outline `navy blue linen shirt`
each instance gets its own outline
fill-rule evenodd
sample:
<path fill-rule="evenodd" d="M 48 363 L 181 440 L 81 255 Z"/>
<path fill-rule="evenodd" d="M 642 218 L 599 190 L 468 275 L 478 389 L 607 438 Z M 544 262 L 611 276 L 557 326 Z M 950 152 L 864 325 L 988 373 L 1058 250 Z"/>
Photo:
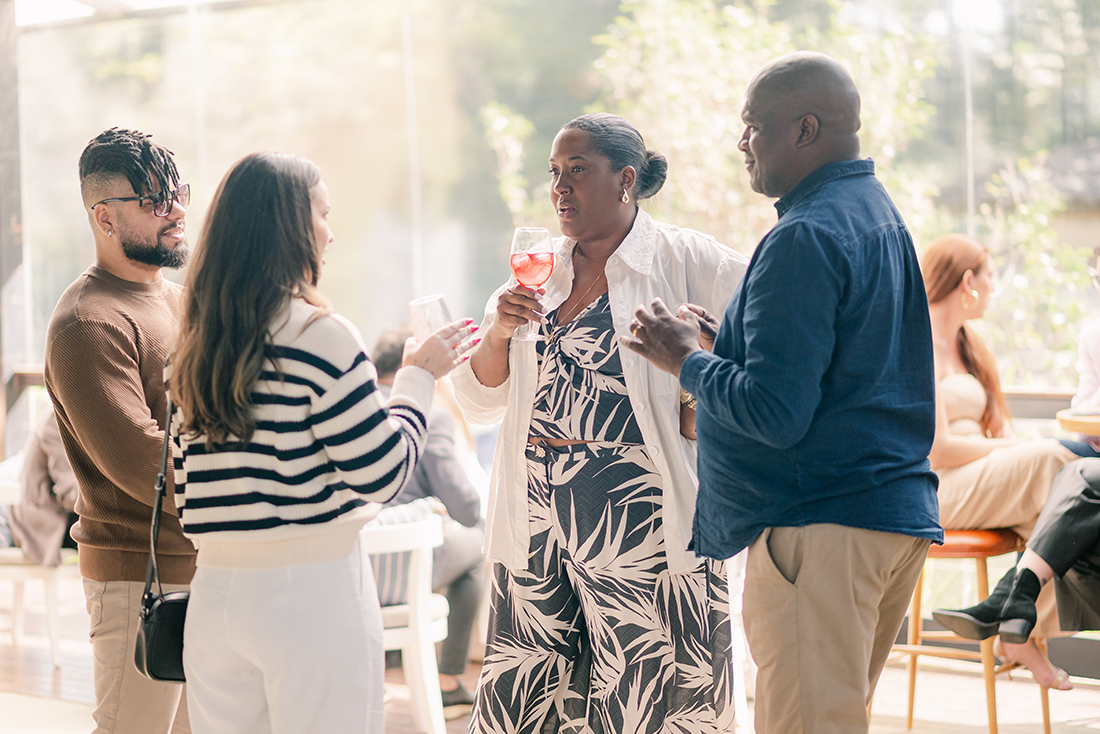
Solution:
<path fill-rule="evenodd" d="M 767 527 L 829 523 L 943 541 L 938 519 L 937 480 L 927 460 L 934 432 L 934 374 L 928 305 L 911 237 L 887 193 L 875 177 L 872 160 L 833 162 L 815 171 L 776 203 L 780 221 L 758 245 L 743 281 L 729 303 L 712 354 L 698 349 L 681 366 L 681 385 L 697 397 L 699 489 L 691 546 L 700 555 L 724 559 L 746 547 Z"/>

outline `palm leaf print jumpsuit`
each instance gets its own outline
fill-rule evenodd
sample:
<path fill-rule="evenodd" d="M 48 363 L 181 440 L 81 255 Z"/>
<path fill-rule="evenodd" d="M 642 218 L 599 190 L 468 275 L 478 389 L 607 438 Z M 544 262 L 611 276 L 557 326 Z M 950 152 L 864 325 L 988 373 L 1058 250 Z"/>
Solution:
<path fill-rule="evenodd" d="M 734 714 L 731 699 L 731 633 L 724 563 L 701 559 L 689 574 L 673 574 L 667 569 L 662 528 L 662 480 L 648 453 L 627 394 L 606 293 L 560 329 L 552 312 L 538 345 L 539 373 L 530 436 L 588 442 L 559 448 L 529 443 L 526 450 L 530 538 L 527 571 L 512 572 L 494 563 L 488 647 L 469 732 L 593 732 L 597 733 L 672 732 L 687 734 L 732 731 Z"/>

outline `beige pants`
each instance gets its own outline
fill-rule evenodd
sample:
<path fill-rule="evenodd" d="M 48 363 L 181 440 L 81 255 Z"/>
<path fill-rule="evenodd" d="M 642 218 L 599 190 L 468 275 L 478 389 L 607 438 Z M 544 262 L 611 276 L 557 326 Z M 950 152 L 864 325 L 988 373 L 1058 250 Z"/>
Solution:
<path fill-rule="evenodd" d="M 1079 458 L 1053 438 L 1024 442 L 995 450 L 984 457 L 958 467 L 935 469 L 940 480 L 938 491 L 941 525 L 946 529 L 1011 528 L 1026 540 L 1030 535 L 1048 494 L 1054 478 L 1065 464 Z"/>
<path fill-rule="evenodd" d="M 150 680 L 139 673 L 134 663 L 134 650 L 144 584 L 124 581 L 105 582 L 83 579 L 84 589 L 91 622 L 90 631 L 94 662 L 93 672 L 96 703 L 93 716 L 96 726 L 93 734 L 184 734 L 190 733 L 183 685 Z M 185 590 L 187 586 L 163 585 L 165 591 Z"/>
<path fill-rule="evenodd" d="M 930 544 L 930 540 L 828 524 L 767 529 L 751 546 L 748 554 L 742 616 L 751 653 L 759 668 L 756 688 L 755 727 L 757 734 L 865 734 L 868 730 L 867 708 L 888 654 L 903 620 Z"/>

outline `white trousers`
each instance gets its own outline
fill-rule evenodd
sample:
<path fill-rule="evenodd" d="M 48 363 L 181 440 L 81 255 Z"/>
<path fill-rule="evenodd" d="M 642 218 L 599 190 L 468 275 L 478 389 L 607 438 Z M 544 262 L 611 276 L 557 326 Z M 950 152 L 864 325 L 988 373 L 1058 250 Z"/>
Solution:
<path fill-rule="evenodd" d="M 383 693 L 384 663 L 381 616 L 372 572 L 363 566 L 358 544 L 348 557 L 332 562 L 271 569 L 236 569 L 199 566 L 193 580 L 185 630 L 184 662 L 191 727 L 194 734 L 357 734 L 383 731 Z"/>

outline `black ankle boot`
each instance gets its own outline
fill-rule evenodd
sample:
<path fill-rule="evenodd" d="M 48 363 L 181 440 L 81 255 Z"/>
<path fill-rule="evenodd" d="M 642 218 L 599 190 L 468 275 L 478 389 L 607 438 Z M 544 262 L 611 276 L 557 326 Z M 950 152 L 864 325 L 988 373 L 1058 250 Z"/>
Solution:
<path fill-rule="evenodd" d="M 997 634 L 999 625 L 1004 617 L 1001 612 L 1016 579 L 1016 571 L 1014 567 L 1003 576 L 994 589 L 985 600 L 972 607 L 956 610 L 933 610 L 932 617 L 945 628 L 964 638 L 974 640 L 982 640 Z"/>
<path fill-rule="evenodd" d="M 1003 641 L 1015 644 L 1026 643 L 1037 621 L 1036 600 L 1043 585 L 1031 569 L 1022 569 L 1018 573 L 1002 609 L 1000 615 L 999 633 Z"/>

